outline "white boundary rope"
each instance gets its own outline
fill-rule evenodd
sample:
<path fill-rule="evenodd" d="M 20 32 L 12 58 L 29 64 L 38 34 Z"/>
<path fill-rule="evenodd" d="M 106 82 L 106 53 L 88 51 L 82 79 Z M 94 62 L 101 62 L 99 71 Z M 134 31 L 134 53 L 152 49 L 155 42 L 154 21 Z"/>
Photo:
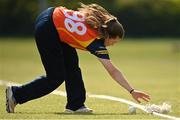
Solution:
<path fill-rule="evenodd" d="M 135 107 L 147 113 L 149 113 L 149 111 L 147 111 L 146 107 L 143 105 L 138 104 L 134 102 L 124 99 L 111 96 L 104 95 L 88 94 L 87 95 L 88 97 L 93 98 L 101 99 L 106 100 L 115 101 L 123 103 L 134 106 Z M 151 112 L 152 115 L 158 116 L 166 119 L 175 120 L 180 120 L 180 118 L 168 115 L 162 114 L 155 112 Z M 16 83 L 11 82 L 3 81 L 5 80 L 0 80 L 0 85 L 3 86 L 8 86 L 17 85 L 21 85 Z M 65 97 L 66 95 L 66 93 L 62 91 L 54 90 L 51 94 L 63 96 Z"/>

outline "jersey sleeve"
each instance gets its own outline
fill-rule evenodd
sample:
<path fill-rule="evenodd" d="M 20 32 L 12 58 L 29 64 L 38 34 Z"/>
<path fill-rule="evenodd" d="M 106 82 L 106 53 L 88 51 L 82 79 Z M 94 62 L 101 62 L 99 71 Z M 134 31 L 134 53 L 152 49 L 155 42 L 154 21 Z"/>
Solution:
<path fill-rule="evenodd" d="M 98 57 L 99 58 L 106 59 L 110 59 L 109 56 L 108 50 L 106 48 L 104 44 L 104 40 L 99 40 L 98 39 L 94 40 L 89 46 L 88 45 L 86 49 L 92 54 Z"/>

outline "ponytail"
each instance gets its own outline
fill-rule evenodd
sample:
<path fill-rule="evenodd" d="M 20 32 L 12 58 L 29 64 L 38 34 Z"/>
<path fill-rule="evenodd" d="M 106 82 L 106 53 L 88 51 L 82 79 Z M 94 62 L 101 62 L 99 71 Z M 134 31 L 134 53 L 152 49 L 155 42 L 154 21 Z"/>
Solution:
<path fill-rule="evenodd" d="M 124 30 L 121 24 L 118 22 L 117 18 L 112 15 L 106 10 L 102 7 L 96 4 L 92 4 L 86 5 L 82 3 L 80 3 L 81 7 L 77 9 L 84 14 L 85 14 L 86 18 L 85 19 L 87 24 L 89 24 L 92 29 L 96 29 L 100 35 L 101 37 L 106 38 L 111 37 L 109 38 L 114 38 L 118 36 L 121 38 L 123 38 L 124 34 Z"/>

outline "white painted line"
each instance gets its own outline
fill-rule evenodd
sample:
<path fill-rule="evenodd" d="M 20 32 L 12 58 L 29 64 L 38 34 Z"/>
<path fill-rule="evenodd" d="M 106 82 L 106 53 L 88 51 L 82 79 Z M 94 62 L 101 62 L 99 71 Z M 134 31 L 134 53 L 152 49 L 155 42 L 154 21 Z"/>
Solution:
<path fill-rule="evenodd" d="M 146 106 L 138 104 L 128 100 L 124 99 L 111 96 L 103 95 L 89 95 L 89 97 L 90 97 L 106 100 L 117 101 L 123 103 L 134 106 L 135 107 L 147 113 L 151 113 L 146 109 Z M 166 119 L 175 120 L 180 120 L 180 118 L 179 118 L 172 116 L 167 115 L 158 113 L 156 112 L 151 112 L 152 115 L 158 116 Z"/>
<path fill-rule="evenodd" d="M 88 94 L 87 95 L 88 97 L 93 98 L 101 99 L 106 100 L 115 101 L 123 103 L 134 106 L 135 107 L 147 113 L 149 113 L 149 111 L 147 111 L 146 107 L 143 105 L 138 104 L 134 102 L 124 99 L 111 96 L 104 95 Z M 166 119 L 175 120 L 180 120 L 180 118 L 168 115 L 162 114 L 155 112 L 151 112 L 152 115 L 158 116 Z M 22 84 L 12 83 L 14 82 L 9 82 L 2 80 L 0 80 L 0 85 L 3 86 L 9 86 L 16 85 L 20 85 Z M 50 94 L 65 96 L 64 97 L 66 96 L 66 92 L 61 91 L 57 90 L 55 90 L 51 93 Z"/>
<path fill-rule="evenodd" d="M 7 86 L 18 85 L 18 86 L 22 84 L 19 84 L 15 83 L 2 80 L 0 80 L 0 85 L 5 86 Z"/>
<path fill-rule="evenodd" d="M 57 90 L 55 90 L 49 94 L 60 95 L 66 97 L 66 95 L 67 97 L 66 92 L 61 91 Z"/>
<path fill-rule="evenodd" d="M 2 80 L 0 80 L 0 85 L 5 86 L 14 86 L 12 85 L 17 86 L 15 85 L 19 86 L 22 84 L 13 83 L 15 82 L 10 82 Z M 66 96 L 66 92 L 55 90 L 50 94 L 65 96 L 64 97 Z"/>
<path fill-rule="evenodd" d="M 92 95 L 88 95 L 89 97 L 101 99 L 107 100 L 116 101 L 130 105 L 131 105 L 144 111 L 148 113 L 148 112 L 145 108 L 145 106 L 138 104 L 128 100 L 124 99 L 111 96 L 103 95 L 96 95 L 90 94 Z"/>

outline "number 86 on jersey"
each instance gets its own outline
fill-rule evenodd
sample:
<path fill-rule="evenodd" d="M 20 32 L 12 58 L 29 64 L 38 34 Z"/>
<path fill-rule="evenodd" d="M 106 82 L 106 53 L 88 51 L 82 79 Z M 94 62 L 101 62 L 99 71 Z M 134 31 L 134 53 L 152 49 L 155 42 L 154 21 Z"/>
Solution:
<path fill-rule="evenodd" d="M 86 33 L 87 29 L 87 28 L 83 22 L 85 21 L 85 20 L 84 16 L 79 13 L 80 12 L 68 10 L 64 10 L 64 14 L 66 18 L 65 17 L 64 23 L 66 28 L 69 32 L 78 34 L 79 35 L 84 35 Z"/>

